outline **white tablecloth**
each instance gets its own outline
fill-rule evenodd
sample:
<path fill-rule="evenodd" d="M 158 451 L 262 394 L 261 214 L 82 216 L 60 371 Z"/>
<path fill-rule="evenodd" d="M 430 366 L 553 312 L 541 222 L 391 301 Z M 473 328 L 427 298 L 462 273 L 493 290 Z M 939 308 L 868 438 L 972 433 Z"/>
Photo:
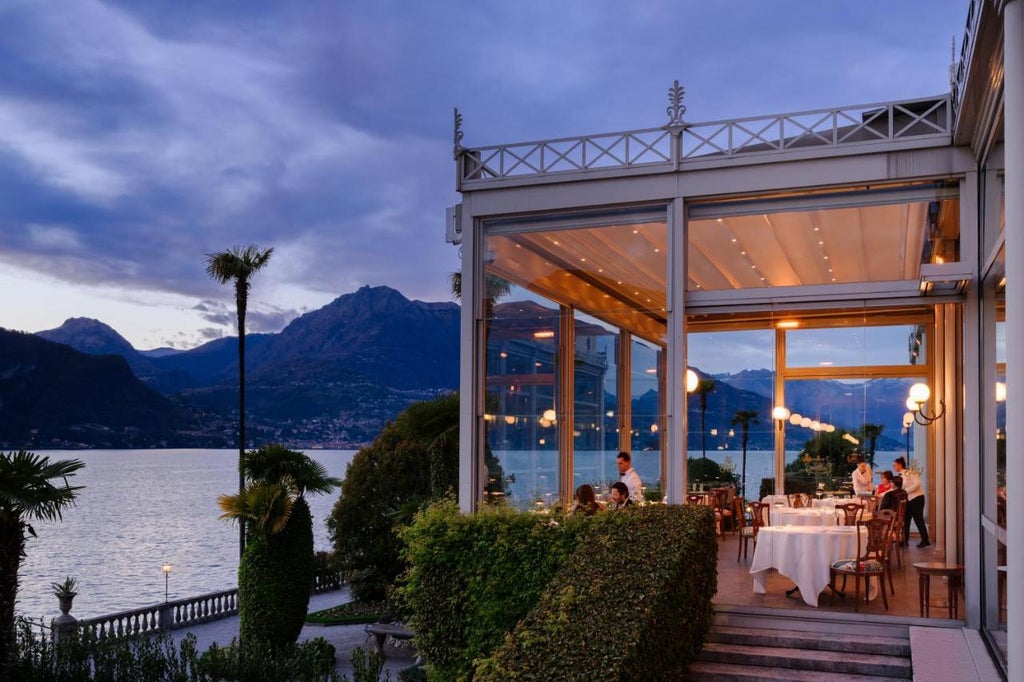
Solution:
<path fill-rule="evenodd" d="M 788 496 L 784 495 L 766 495 L 761 501 L 766 504 L 773 506 L 776 504 L 781 504 L 785 506 L 789 506 Z"/>
<path fill-rule="evenodd" d="M 860 498 L 848 498 L 844 499 L 828 498 L 824 499 L 812 499 L 811 504 L 812 508 L 824 508 L 835 509 L 837 504 L 857 503 L 863 505 L 867 502 Z"/>
<path fill-rule="evenodd" d="M 781 575 L 792 579 L 799 589 L 806 604 L 817 607 L 818 596 L 829 583 L 831 564 L 841 559 L 854 558 L 858 553 L 857 531 L 855 527 L 776 526 L 763 528 L 759 531 L 750 571 L 753 578 L 754 593 L 765 594 L 768 569 L 776 568 Z M 874 581 L 869 581 L 872 586 L 869 590 L 869 597 L 873 597 L 877 589 Z M 860 529 L 866 535 L 866 529 Z"/>
<path fill-rule="evenodd" d="M 792 508 L 786 507 L 773 507 L 769 515 L 770 525 L 775 526 L 833 526 L 837 525 L 837 519 L 833 510 L 823 509 Z"/>

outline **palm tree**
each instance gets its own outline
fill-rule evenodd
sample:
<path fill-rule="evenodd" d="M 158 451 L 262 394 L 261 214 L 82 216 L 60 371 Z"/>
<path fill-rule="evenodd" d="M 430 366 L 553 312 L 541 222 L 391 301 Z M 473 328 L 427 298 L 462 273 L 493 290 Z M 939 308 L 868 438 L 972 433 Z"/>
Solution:
<path fill-rule="evenodd" d="M 239 564 L 238 579 L 239 591 L 240 639 L 245 643 L 260 642 L 274 650 L 285 650 L 295 643 L 305 618 L 316 569 L 314 550 L 312 517 L 304 495 L 308 493 L 328 494 L 342 481 L 328 475 L 324 466 L 303 453 L 290 450 L 279 444 L 269 444 L 245 454 L 241 469 L 248 483 L 238 495 L 223 495 L 218 500 L 224 518 L 248 524 L 250 537 Z"/>
<path fill-rule="evenodd" d="M 82 486 L 70 486 L 66 480 L 85 465 L 79 460 L 60 460 L 52 463 L 48 458 L 21 450 L 16 453 L 0 453 L 0 679 L 8 679 L 15 640 L 14 611 L 18 588 L 18 574 L 21 560 L 25 555 L 26 533 L 36 537 L 36 533 L 29 520 L 60 521 L 65 508 L 74 505 L 75 497 Z M 55 485 L 50 479 L 63 479 L 63 485 Z"/>
<path fill-rule="evenodd" d="M 731 422 L 732 425 L 739 425 L 741 428 L 741 445 L 742 451 L 741 496 L 746 497 L 745 488 L 745 475 L 747 456 L 747 450 L 749 429 L 751 424 L 759 424 L 758 415 L 757 411 L 751 410 L 737 410 Z"/>
<path fill-rule="evenodd" d="M 716 384 L 715 379 L 703 378 L 699 380 L 698 385 L 695 391 L 699 396 L 700 400 L 701 420 L 701 431 L 702 457 L 706 459 L 706 441 L 705 418 L 707 407 L 707 395 L 715 390 Z"/>
<path fill-rule="evenodd" d="M 884 425 L 880 424 L 875 424 L 865 423 L 861 429 L 862 440 L 868 442 L 868 447 L 867 458 L 870 466 L 874 468 L 874 459 L 877 439 L 884 430 Z"/>
<path fill-rule="evenodd" d="M 221 284 L 234 281 L 235 290 L 238 336 L 239 407 L 239 494 L 244 490 L 245 483 L 242 465 L 245 455 L 245 321 L 251 277 L 265 266 L 273 252 L 273 247 L 262 251 L 256 244 L 243 247 L 234 246 L 230 250 L 206 255 L 207 273 Z M 240 518 L 239 529 L 239 552 L 241 557 L 245 544 L 245 521 Z"/>

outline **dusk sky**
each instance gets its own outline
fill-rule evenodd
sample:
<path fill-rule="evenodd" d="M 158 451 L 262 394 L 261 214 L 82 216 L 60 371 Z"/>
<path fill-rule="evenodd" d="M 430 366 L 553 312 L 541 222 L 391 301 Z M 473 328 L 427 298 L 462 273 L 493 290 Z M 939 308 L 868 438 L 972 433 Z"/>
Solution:
<path fill-rule="evenodd" d="M 609 1 L 253 2 L 125 2 L 0 0 L 0 326 L 30 332 L 59 326 L 67 317 L 94 317 L 112 326 L 140 349 L 164 346 L 185 348 L 235 332 L 233 291 L 206 276 L 203 255 L 248 242 L 276 248 L 268 268 L 253 279 L 248 331 L 277 331 L 296 316 L 365 285 L 388 285 L 417 300 L 449 300 L 447 274 L 459 267 L 458 250 L 444 242 L 444 208 L 457 202 L 452 155 L 452 107 L 463 112 L 466 147 L 649 127 L 666 124 L 667 89 L 677 78 L 686 90 L 687 121 L 697 122 L 948 93 L 952 39 L 960 50 L 967 0 L 862 0 L 858 2 L 658 0 Z"/>

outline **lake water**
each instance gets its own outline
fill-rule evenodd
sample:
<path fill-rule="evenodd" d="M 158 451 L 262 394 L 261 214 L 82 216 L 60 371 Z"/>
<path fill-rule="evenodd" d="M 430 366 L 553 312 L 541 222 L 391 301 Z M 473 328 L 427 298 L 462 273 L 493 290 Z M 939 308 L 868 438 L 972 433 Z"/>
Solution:
<path fill-rule="evenodd" d="M 86 465 L 69 483 L 86 486 L 60 523 L 33 522 L 38 538 L 29 537 L 26 542 L 27 557 L 22 564 L 17 612 L 30 618 L 58 616 L 57 599 L 49 592 L 49 584 L 71 574 L 81 585 L 71 613 L 81 619 L 149 605 L 164 601 L 165 577 L 160 568 L 168 562 L 173 567 L 167 582 L 169 599 L 183 598 L 235 587 L 238 555 L 238 528 L 230 522 L 219 520 L 218 495 L 237 492 L 237 450 L 141 450 L 35 451 L 52 459 L 80 459 Z M 337 493 L 307 496 L 313 516 L 316 549 L 331 549 L 324 521 L 337 498 Z M 355 451 L 309 450 L 305 453 L 322 463 L 331 475 L 343 478 Z"/>

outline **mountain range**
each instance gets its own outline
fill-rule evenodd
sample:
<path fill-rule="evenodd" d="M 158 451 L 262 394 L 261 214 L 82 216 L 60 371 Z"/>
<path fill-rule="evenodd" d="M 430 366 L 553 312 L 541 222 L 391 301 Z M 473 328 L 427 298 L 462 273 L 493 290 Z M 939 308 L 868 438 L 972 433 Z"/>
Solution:
<path fill-rule="evenodd" d="M 186 351 L 165 348 L 140 352 L 106 323 L 86 318 L 72 318 L 58 328 L 32 334 L 0 330 L 0 447 L 64 448 L 87 447 L 233 447 L 237 445 L 237 337 L 224 337 Z M 457 389 L 459 365 L 459 307 L 456 303 L 412 301 L 390 287 L 364 287 L 299 317 L 277 334 L 246 334 L 247 445 L 276 440 L 297 447 L 355 448 L 367 443 L 408 404 Z M 695 395 L 689 398 L 690 446 L 691 450 L 739 448 L 738 426 L 733 437 L 727 435 L 736 410 L 754 410 L 762 417 L 750 430 L 751 449 L 771 449 L 773 436 L 770 416 L 775 375 L 769 370 L 745 370 L 734 374 L 700 375 L 717 381 L 715 390 L 708 394 L 703 443 L 699 431 L 702 415 Z M 799 381 L 787 383 L 787 403 L 792 410 L 825 421 L 860 405 L 868 421 L 885 425 L 878 449 L 896 449 L 899 431 L 907 380 L 880 379 L 855 385 L 836 381 Z M 656 422 L 658 395 L 652 391 L 633 399 L 633 415 Z M 787 447 L 798 447 L 813 433 L 797 428 L 787 428 Z M 837 424 L 850 430 L 861 425 Z"/>

